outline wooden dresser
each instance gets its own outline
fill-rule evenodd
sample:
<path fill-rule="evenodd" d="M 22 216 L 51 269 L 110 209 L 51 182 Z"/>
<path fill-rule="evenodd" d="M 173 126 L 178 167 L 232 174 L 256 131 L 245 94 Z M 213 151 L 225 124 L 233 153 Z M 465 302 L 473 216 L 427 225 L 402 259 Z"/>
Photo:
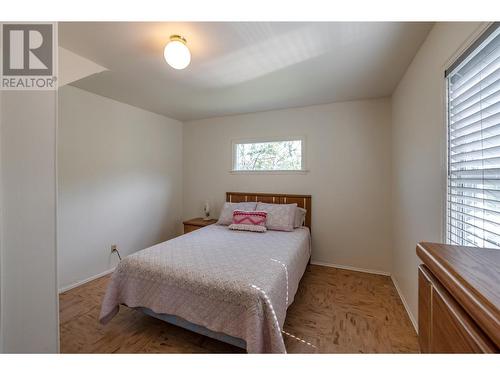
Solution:
<path fill-rule="evenodd" d="M 418 293 L 419 307 L 419 341 L 422 353 L 498 353 L 500 348 L 500 250 L 466 247 L 423 242 L 417 245 L 417 254 L 423 263 L 419 267 L 419 289 Z"/>

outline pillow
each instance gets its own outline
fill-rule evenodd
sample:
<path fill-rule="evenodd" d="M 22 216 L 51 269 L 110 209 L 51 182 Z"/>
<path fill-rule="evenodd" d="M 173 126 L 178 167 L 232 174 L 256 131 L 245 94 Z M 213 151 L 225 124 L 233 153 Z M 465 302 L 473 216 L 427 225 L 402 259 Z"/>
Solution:
<path fill-rule="evenodd" d="M 266 221 L 267 217 L 267 213 L 263 211 L 247 211 L 235 210 L 233 213 L 233 220 L 231 225 L 229 225 L 229 229 L 233 230 L 237 230 L 259 232 L 264 232 L 267 230 L 265 226 Z"/>
<path fill-rule="evenodd" d="M 265 226 L 267 217 L 267 212 L 263 211 L 250 211 L 234 210 L 233 215 L 232 224 L 245 224 L 250 225 Z"/>
<path fill-rule="evenodd" d="M 258 202 L 256 209 L 258 211 L 264 211 L 268 213 L 267 218 L 266 225 L 267 229 L 275 230 L 280 231 L 293 231 L 294 229 L 295 212 L 297 207 L 297 203 L 291 204 L 270 204 Z"/>
<path fill-rule="evenodd" d="M 241 202 L 237 203 L 225 202 L 220 214 L 217 224 L 222 225 L 229 225 L 232 223 L 233 213 L 234 210 L 238 210 L 251 211 L 255 210 L 257 203 L 255 202 Z"/>
<path fill-rule="evenodd" d="M 294 224 L 294 228 L 298 228 L 303 226 L 305 222 L 305 219 L 307 211 L 306 209 L 299 207 L 297 207 L 295 213 Z"/>

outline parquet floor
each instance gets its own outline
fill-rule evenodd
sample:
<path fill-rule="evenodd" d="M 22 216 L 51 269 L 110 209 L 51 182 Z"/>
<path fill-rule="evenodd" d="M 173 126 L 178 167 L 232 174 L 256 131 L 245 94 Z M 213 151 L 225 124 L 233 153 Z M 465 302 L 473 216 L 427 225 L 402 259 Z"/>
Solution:
<path fill-rule="evenodd" d="M 284 338 L 288 353 L 414 353 L 419 351 L 416 334 L 393 284 L 389 277 L 313 265 L 309 265 L 302 280 L 294 302 L 288 310 L 284 328 Z M 105 276 L 64 293 L 60 294 L 60 336 L 62 353 L 242 353 L 240 349 L 177 327 L 122 306 L 118 315 L 104 327 L 98 323 L 101 302 L 110 276 Z"/>

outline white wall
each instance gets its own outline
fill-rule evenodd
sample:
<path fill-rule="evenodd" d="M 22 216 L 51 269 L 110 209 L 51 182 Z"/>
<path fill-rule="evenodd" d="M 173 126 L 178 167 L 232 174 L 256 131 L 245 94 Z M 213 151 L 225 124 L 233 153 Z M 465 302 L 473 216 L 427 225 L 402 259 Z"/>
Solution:
<path fill-rule="evenodd" d="M 408 305 L 414 320 L 417 320 L 418 302 L 417 267 L 419 263 L 415 253 L 416 244 L 420 241 L 432 241 L 439 242 L 443 240 L 446 176 L 446 140 L 444 71 L 446 67 L 470 41 L 472 35 L 477 33 L 480 23 L 437 23 L 420 49 L 394 93 L 392 98 L 393 214 L 393 276 Z"/>
<path fill-rule="evenodd" d="M 227 191 L 239 191 L 312 194 L 313 261 L 349 266 L 380 271 L 389 272 L 391 267 L 390 168 L 390 99 L 347 102 L 208 119 L 184 123 L 184 198 L 183 215 L 185 219 L 201 215 L 204 201 L 208 199 L 215 205 L 217 217 Z M 309 172 L 305 174 L 266 175 L 231 174 L 231 139 L 291 135 L 307 136 L 307 156 Z"/>
<path fill-rule="evenodd" d="M 122 257 L 180 234 L 182 201 L 182 123 L 177 121 L 69 86 L 59 89 L 58 178 L 58 253 L 59 287 L 64 288 L 108 270 L 116 265 L 118 258 L 110 253 L 111 244 L 117 244 Z"/>
<path fill-rule="evenodd" d="M 56 280 L 56 178 L 55 164 L 56 98 L 56 91 L 4 91 L 1 97 L 2 105 L 0 137 L 1 163 L 1 189 L 2 226 L 1 231 L 2 267 L 1 273 L 3 294 L 2 305 L 2 317 L 3 351 L 8 352 L 41 353 L 58 351 L 58 306 Z"/>

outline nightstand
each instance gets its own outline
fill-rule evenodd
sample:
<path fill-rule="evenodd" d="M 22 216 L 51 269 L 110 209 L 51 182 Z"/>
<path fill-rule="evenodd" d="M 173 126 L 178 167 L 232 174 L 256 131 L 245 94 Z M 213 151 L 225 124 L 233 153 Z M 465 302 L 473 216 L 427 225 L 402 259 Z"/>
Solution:
<path fill-rule="evenodd" d="M 211 225 L 217 222 L 217 219 L 203 220 L 203 218 L 194 218 L 183 222 L 184 226 L 184 234 L 188 233 L 206 226 Z"/>

